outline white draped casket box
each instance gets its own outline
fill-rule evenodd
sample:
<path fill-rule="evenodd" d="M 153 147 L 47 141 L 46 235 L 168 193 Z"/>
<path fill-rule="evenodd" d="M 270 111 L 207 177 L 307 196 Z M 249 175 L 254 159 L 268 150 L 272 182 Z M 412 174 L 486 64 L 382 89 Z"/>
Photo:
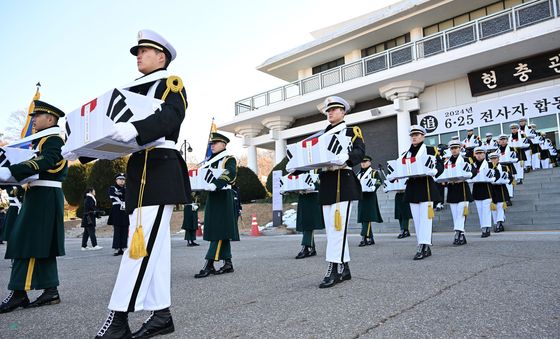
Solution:
<path fill-rule="evenodd" d="M 471 166 L 470 164 L 465 162 L 460 165 L 449 163 L 445 164 L 444 170 L 440 176 L 435 179 L 436 182 L 461 182 L 472 177 Z"/>
<path fill-rule="evenodd" d="M 388 180 L 384 180 L 383 186 L 385 187 L 383 189 L 385 193 L 387 193 L 393 191 L 404 191 L 406 188 L 406 184 L 407 180 L 408 179 L 405 178 L 401 179 L 397 179 L 392 182 Z"/>
<path fill-rule="evenodd" d="M 530 129 L 526 130 L 526 132 L 525 137 L 532 140 L 533 139 L 537 138 L 538 136 L 535 131 L 536 130 Z"/>
<path fill-rule="evenodd" d="M 20 163 L 24 161 L 29 160 L 35 157 L 36 153 L 34 150 L 24 148 L 10 147 L 5 146 L 5 147 L 0 148 L 0 167 L 8 167 L 12 165 Z M 21 185 L 38 179 L 38 174 L 36 174 L 26 178 L 20 182 L 16 181 L 12 176 L 10 181 L 2 182 L 3 183 Z"/>
<path fill-rule="evenodd" d="M 508 146 L 511 148 L 516 148 L 525 149 L 530 147 L 529 141 L 525 138 L 520 138 L 520 139 L 508 141 Z"/>
<path fill-rule="evenodd" d="M 505 154 L 498 153 L 500 154 L 499 161 L 500 164 L 507 164 L 514 163 L 518 162 L 518 160 L 516 152 L 511 150 L 508 152 L 503 153 Z"/>
<path fill-rule="evenodd" d="M 478 172 L 472 179 L 467 180 L 467 182 L 472 183 L 490 183 L 494 182 L 495 178 L 493 169 L 487 168 L 483 170 Z"/>
<path fill-rule="evenodd" d="M 508 184 L 510 183 L 509 177 L 507 172 L 498 172 L 500 173 L 500 177 L 496 179 L 496 180 L 492 182 L 493 185 L 497 185 Z"/>
<path fill-rule="evenodd" d="M 338 159 L 339 155 L 349 152 L 351 147 L 351 138 L 339 133 L 334 134 L 324 134 L 320 136 L 304 140 L 287 146 L 287 152 L 288 162 L 285 168 L 304 171 L 336 165 L 335 161 Z"/>
<path fill-rule="evenodd" d="M 283 176 L 280 180 L 280 193 L 292 192 L 303 191 L 315 191 L 315 183 L 318 179 L 319 174 L 311 173 L 302 173 L 304 174 L 294 175 L 290 174 Z"/>
<path fill-rule="evenodd" d="M 66 130 L 67 140 L 62 152 L 72 152 L 79 156 L 90 157 L 100 159 L 113 159 L 127 155 L 146 148 L 165 143 L 164 138 L 140 147 L 134 139 L 127 143 L 120 142 L 113 140 L 109 137 L 115 124 L 121 122 L 134 122 L 145 118 L 161 108 L 161 100 L 119 89 L 113 89 L 66 115 Z"/>
<path fill-rule="evenodd" d="M 425 154 L 418 157 L 412 157 L 408 158 L 404 157 L 396 160 L 391 160 L 387 162 L 387 171 L 388 169 L 387 179 L 390 180 L 412 177 L 423 176 L 433 176 L 438 173 L 436 167 L 435 169 L 436 160 L 434 156 Z"/>
<path fill-rule="evenodd" d="M 211 191 L 210 185 L 215 178 L 219 178 L 223 174 L 224 169 L 202 168 L 196 169 L 189 170 L 189 177 L 191 189 L 193 191 Z"/>
<path fill-rule="evenodd" d="M 373 177 L 370 176 L 372 175 L 363 175 L 365 176 L 360 179 L 361 189 L 362 187 L 362 192 L 374 192 L 378 189 L 375 185 L 377 178 Z"/>

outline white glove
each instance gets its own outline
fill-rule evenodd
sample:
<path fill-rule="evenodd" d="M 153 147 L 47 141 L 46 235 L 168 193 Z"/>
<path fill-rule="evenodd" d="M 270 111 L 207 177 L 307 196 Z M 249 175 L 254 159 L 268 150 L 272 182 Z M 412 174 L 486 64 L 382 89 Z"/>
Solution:
<path fill-rule="evenodd" d="M 217 188 L 215 184 L 212 183 L 208 185 L 209 190 L 211 191 L 215 191 Z"/>
<path fill-rule="evenodd" d="M 340 166 L 345 165 L 346 161 L 349 159 L 349 155 L 345 153 L 342 153 L 341 155 L 340 153 L 334 161 L 334 163 Z"/>
<path fill-rule="evenodd" d="M 123 142 L 128 142 L 135 138 L 138 134 L 137 130 L 132 123 L 118 123 L 113 126 L 113 130 L 110 136 L 113 140 Z"/>
<path fill-rule="evenodd" d="M 78 155 L 72 152 L 63 152 L 62 154 L 63 158 L 69 161 L 73 161 L 78 159 L 79 157 Z"/>
<path fill-rule="evenodd" d="M 11 171 L 6 167 L 1 167 L 0 170 L 0 181 L 4 181 L 5 182 L 9 180 L 12 176 Z"/>

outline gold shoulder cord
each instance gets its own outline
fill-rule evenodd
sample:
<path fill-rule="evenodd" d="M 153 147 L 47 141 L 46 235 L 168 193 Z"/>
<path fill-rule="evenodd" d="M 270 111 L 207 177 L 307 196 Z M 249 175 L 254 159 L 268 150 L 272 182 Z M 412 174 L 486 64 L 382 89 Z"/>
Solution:
<path fill-rule="evenodd" d="M 55 173 L 59 172 L 63 169 L 67 162 L 67 160 L 63 159 L 54 165 L 58 167 L 56 167 L 52 169 L 48 169 L 47 172 L 50 173 Z M 45 143 L 48 138 L 52 136 L 53 135 L 48 135 L 50 136 L 43 137 L 39 142 L 37 148 L 41 153 L 43 145 Z"/>
<path fill-rule="evenodd" d="M 165 101 L 166 98 L 170 91 L 174 93 L 178 93 L 180 94 L 184 104 L 184 108 L 186 109 L 187 103 L 186 105 L 186 100 L 181 91 L 184 87 L 183 83 L 181 78 L 177 76 L 170 76 L 166 81 L 166 85 L 167 87 L 161 99 L 161 100 Z"/>
<path fill-rule="evenodd" d="M 146 248 L 142 226 L 142 210 L 143 198 L 146 182 L 147 163 L 148 155 L 149 151 L 155 147 L 151 147 L 146 149 L 145 150 L 145 157 L 141 181 L 138 200 L 138 207 L 137 217 L 136 228 L 131 241 L 131 247 L 129 253 L 129 257 L 132 259 L 139 259 L 147 256 L 148 254 Z"/>
<path fill-rule="evenodd" d="M 358 138 L 362 139 L 363 142 L 364 140 L 361 130 L 358 126 L 354 126 L 353 129 L 353 133 L 354 135 L 351 141 L 352 143 L 354 142 L 356 138 Z"/>

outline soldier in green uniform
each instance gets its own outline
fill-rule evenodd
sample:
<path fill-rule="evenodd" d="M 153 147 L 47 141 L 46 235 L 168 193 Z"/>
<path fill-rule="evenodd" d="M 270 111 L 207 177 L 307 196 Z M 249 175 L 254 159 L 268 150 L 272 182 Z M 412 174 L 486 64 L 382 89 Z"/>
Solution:
<path fill-rule="evenodd" d="M 22 186 L 4 186 L 8 194 L 10 204 L 6 216 L 3 229 L 3 239 L 6 240 L 8 239 L 10 230 L 13 226 L 21 208 L 21 204 L 24 198 L 25 190 Z"/>
<path fill-rule="evenodd" d="M 212 274 L 219 274 L 230 273 L 234 271 L 232 263 L 231 245 L 231 241 L 239 241 L 238 220 L 238 212 L 235 200 L 235 194 L 234 187 L 237 174 L 237 163 L 234 157 L 227 155 L 226 147 L 230 140 L 222 134 L 216 133 L 211 133 L 211 144 L 212 156 L 201 168 L 224 169 L 223 173 L 211 183 L 212 189 L 208 194 L 205 210 L 204 219 L 204 230 L 203 239 L 211 242 L 205 258 L 206 260 L 203 269 L 194 278 L 201 278 L 206 277 Z M 214 261 L 224 260 L 224 264 L 218 271 L 214 267 Z"/>
<path fill-rule="evenodd" d="M 195 242 L 196 238 L 196 231 L 198 227 L 198 210 L 199 206 L 195 203 L 190 204 L 184 204 L 184 211 L 183 215 L 184 217 L 182 227 L 185 231 L 185 240 L 187 240 L 187 247 L 199 246 L 199 244 Z"/>
<path fill-rule="evenodd" d="M 40 175 L 39 179 L 30 183 L 19 214 L 14 224 L 10 227 L 5 259 L 14 259 L 8 288 L 10 293 L 0 306 L 0 313 L 10 312 L 20 307 L 35 307 L 60 303 L 60 298 L 57 288 L 59 284 L 56 257 L 65 255 L 64 242 L 64 199 L 61 184 L 67 174 L 67 163 L 60 154 L 64 142 L 59 135 L 60 131 L 57 125 L 59 118 L 65 115 L 60 109 L 36 99 L 34 103 L 35 107 L 32 113 L 34 127 L 37 133 L 43 132 L 43 136 L 36 139 L 32 142 L 33 149 L 37 151 L 36 158 L 4 168 L 0 168 L 0 182 L 10 180 L 12 176 L 17 182 L 36 174 Z M 30 303 L 26 292 L 32 289 L 43 289 L 44 291 L 34 302 Z"/>
<path fill-rule="evenodd" d="M 324 224 L 322 210 L 320 203 L 318 189 L 319 191 L 319 183 L 315 182 L 315 191 L 307 192 L 299 192 L 298 195 L 297 216 L 296 223 L 296 231 L 303 233 L 302 242 L 301 241 L 302 248 L 295 258 L 300 259 L 317 255 L 314 239 L 314 230 L 324 229 Z"/>
<path fill-rule="evenodd" d="M 361 162 L 361 167 L 357 176 L 360 181 L 366 178 L 370 178 L 375 180 L 375 191 L 371 192 L 363 192 L 363 198 L 358 203 L 358 214 L 357 221 L 362 224 L 361 235 L 363 237 L 361 242 L 359 243 L 359 247 L 367 246 L 375 244 L 371 222 L 383 223 L 383 220 L 380 211 L 377 198 L 377 189 L 381 184 L 381 177 L 378 170 L 374 170 L 371 166 L 371 162 L 372 158 L 369 156 L 364 156 Z"/>

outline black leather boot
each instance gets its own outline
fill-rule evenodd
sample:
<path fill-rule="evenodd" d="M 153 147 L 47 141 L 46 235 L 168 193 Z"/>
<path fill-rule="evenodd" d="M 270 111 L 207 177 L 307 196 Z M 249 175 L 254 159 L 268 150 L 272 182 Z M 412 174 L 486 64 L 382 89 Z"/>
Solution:
<path fill-rule="evenodd" d="M 340 281 L 340 275 L 338 272 L 338 265 L 337 263 L 329 262 L 326 274 L 324 278 L 319 286 L 319 288 L 328 288 L 333 286 Z"/>
<path fill-rule="evenodd" d="M 425 245 L 427 244 L 423 245 L 423 254 L 424 258 L 427 257 L 431 256 L 432 255 L 430 245 Z"/>
<path fill-rule="evenodd" d="M 457 244 L 458 246 L 467 244 L 466 236 L 465 236 L 464 232 L 460 232 L 459 239 Z"/>
<path fill-rule="evenodd" d="M 231 258 L 229 259 L 225 259 L 224 261 L 224 265 L 215 273 L 218 274 L 233 273 L 234 271 L 234 270 Z"/>
<path fill-rule="evenodd" d="M 309 247 L 309 255 L 307 256 L 316 256 L 317 254 L 316 249 L 313 245 L 313 247 Z"/>
<path fill-rule="evenodd" d="M 417 252 L 413 258 L 413 260 L 420 260 L 424 258 L 425 256 L 424 257 L 425 252 L 424 251 L 424 247 L 427 246 L 422 244 L 417 246 Z"/>
<path fill-rule="evenodd" d="M 11 291 L 8 295 L 2 302 L 0 305 L 0 313 L 7 313 L 15 310 L 20 307 L 25 307 L 29 305 L 29 301 L 26 291 L 17 290 L 15 291 Z"/>
<path fill-rule="evenodd" d="M 367 240 L 367 245 L 375 245 L 375 242 L 372 234 Z"/>
<path fill-rule="evenodd" d="M 307 246 L 302 246 L 302 248 L 295 258 L 296 259 L 301 259 L 305 258 L 309 256 L 309 251 Z"/>
<path fill-rule="evenodd" d="M 455 230 L 454 241 L 453 240 L 453 245 L 457 245 L 459 244 L 459 240 L 461 232 L 457 230 Z"/>
<path fill-rule="evenodd" d="M 403 237 L 403 238 L 408 237 L 410 237 L 410 233 L 409 230 L 404 230 Z"/>
<path fill-rule="evenodd" d="M 340 273 L 341 277 L 341 281 L 351 280 L 351 273 L 349 268 L 349 264 L 347 262 L 340 265 L 339 263 L 339 267 L 342 267 L 342 271 Z"/>
<path fill-rule="evenodd" d="M 203 278 L 208 276 L 212 274 L 216 274 L 216 271 L 214 267 L 214 261 L 212 260 L 207 259 L 203 268 L 199 273 L 194 276 L 196 278 Z"/>
<path fill-rule="evenodd" d="M 358 246 L 361 247 L 363 247 L 367 245 L 367 241 L 368 242 L 366 237 L 364 236 Z"/>
<path fill-rule="evenodd" d="M 496 232 L 504 232 L 505 230 L 503 224 L 502 220 L 501 222 L 500 220 L 497 225 L 497 229 Z"/>
<path fill-rule="evenodd" d="M 397 237 L 397 239 L 401 239 L 405 237 L 405 230 L 402 230 Z"/>
<path fill-rule="evenodd" d="M 49 288 L 45 289 L 41 295 L 34 301 L 27 306 L 26 307 L 30 308 L 43 306 L 48 305 L 50 305 L 59 304 L 61 300 L 58 291 L 56 287 L 54 288 Z"/>
<path fill-rule="evenodd" d="M 97 339 L 101 338 L 106 339 L 118 339 L 122 338 L 129 339 L 132 335 L 129 327 L 128 320 L 128 313 L 126 312 L 113 311 L 111 310 L 105 322 L 101 328 L 98 332 L 95 338 Z"/>
<path fill-rule="evenodd" d="M 161 310 L 153 311 L 152 312 L 149 318 L 145 321 L 140 329 L 132 334 L 132 338 L 148 338 L 160 335 L 168 334 L 174 332 L 174 324 L 170 312 L 169 307 Z"/>
<path fill-rule="evenodd" d="M 490 227 L 485 227 L 482 231 L 481 238 L 485 238 L 490 236 Z"/>

